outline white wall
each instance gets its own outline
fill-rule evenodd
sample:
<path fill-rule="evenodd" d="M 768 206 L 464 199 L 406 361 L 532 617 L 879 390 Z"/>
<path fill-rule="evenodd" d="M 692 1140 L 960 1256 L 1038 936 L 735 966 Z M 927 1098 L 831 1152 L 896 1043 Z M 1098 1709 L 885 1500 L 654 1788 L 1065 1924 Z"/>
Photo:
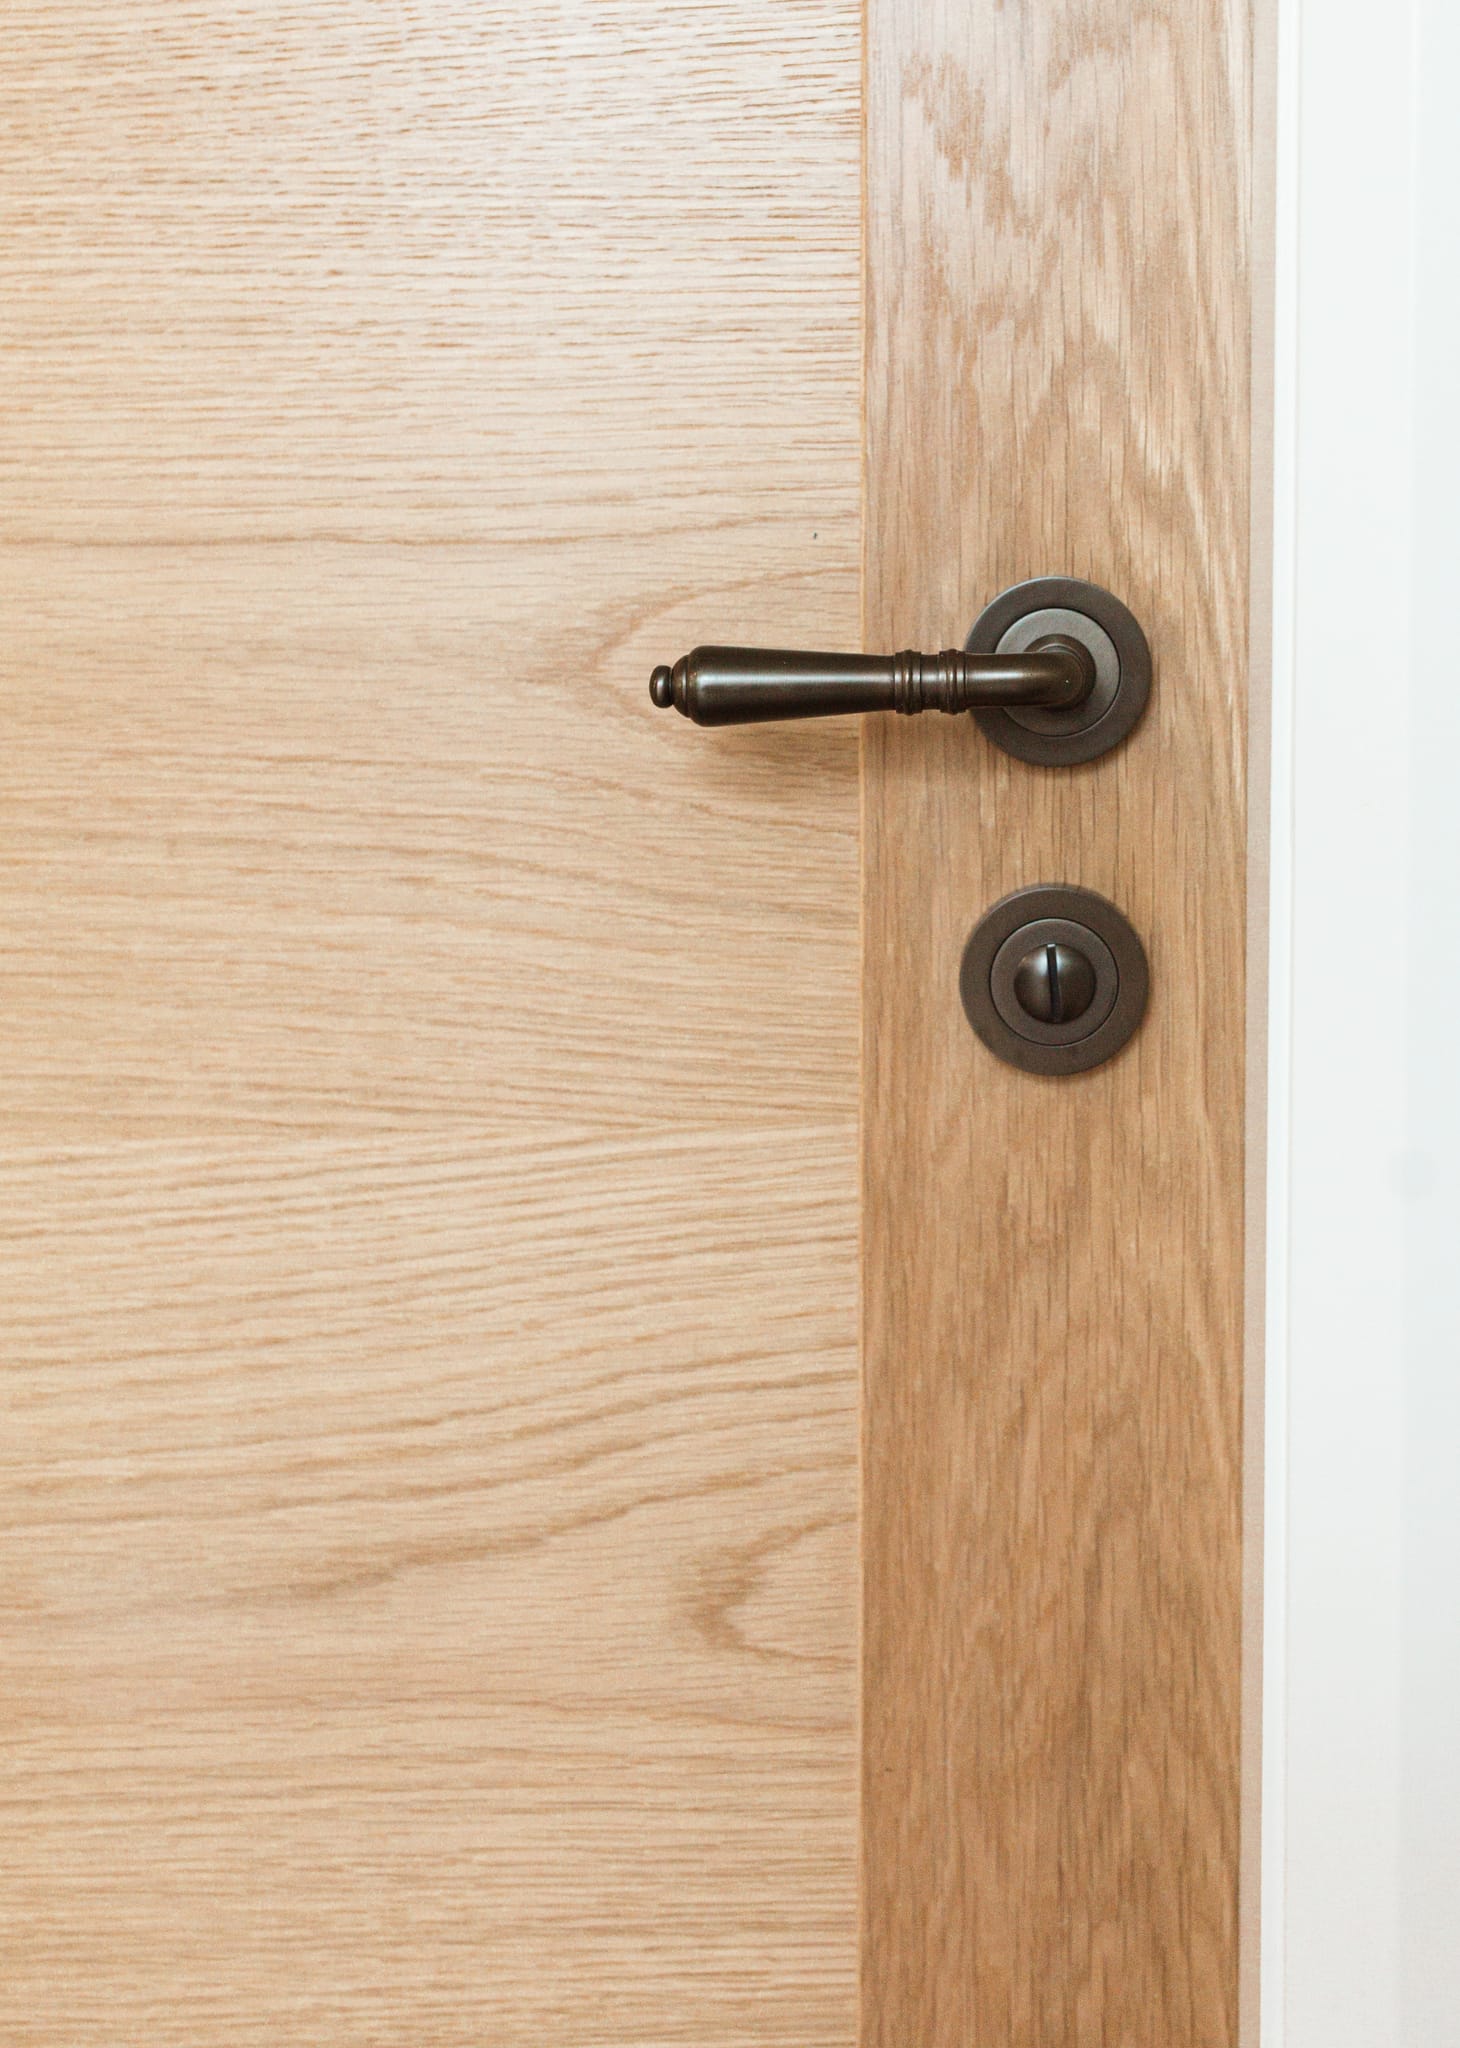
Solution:
<path fill-rule="evenodd" d="M 1446 2048 L 1460 2039 L 1460 603 L 1460 6 L 1455 0 L 1280 0 L 1266 1474 L 1261 2003 L 1263 2048 Z"/>
<path fill-rule="evenodd" d="M 1419 2048 L 1460 2043 L 1460 656 L 1443 653 L 1460 626 L 1460 9 L 1453 0 L 1423 0 L 1417 65 L 1414 404 L 1415 458 L 1408 815 L 1409 949 L 1407 983 L 1405 1168 L 1402 1177 L 1405 1263 L 1401 1677 L 1400 1953 L 1402 2037 Z"/>

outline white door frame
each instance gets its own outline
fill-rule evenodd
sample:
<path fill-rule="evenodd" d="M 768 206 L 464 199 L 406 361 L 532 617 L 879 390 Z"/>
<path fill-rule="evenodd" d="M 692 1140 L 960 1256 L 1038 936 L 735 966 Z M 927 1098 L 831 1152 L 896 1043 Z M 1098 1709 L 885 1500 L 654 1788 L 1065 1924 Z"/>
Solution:
<path fill-rule="evenodd" d="M 1450 595 L 1460 596 L 1460 8 L 1448 0 L 1276 0 L 1275 296 L 1270 367 L 1258 350 L 1259 485 L 1256 559 L 1271 561 L 1271 775 L 1260 718 L 1254 744 L 1254 1133 L 1259 1174 L 1253 1236 L 1256 1459 L 1247 1520 L 1254 1559 L 1248 1652 L 1260 1651 L 1262 1686 L 1249 1720 L 1245 2048 L 1452 2048 L 1460 2039 L 1460 1159 L 1460 655 Z M 1269 624 L 1258 574 L 1255 706 L 1265 695 Z"/>

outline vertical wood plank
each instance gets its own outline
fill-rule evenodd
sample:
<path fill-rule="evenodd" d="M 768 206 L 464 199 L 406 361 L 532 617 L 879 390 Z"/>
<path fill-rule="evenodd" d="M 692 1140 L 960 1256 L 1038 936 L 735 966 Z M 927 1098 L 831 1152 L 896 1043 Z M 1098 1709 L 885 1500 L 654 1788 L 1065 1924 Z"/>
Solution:
<path fill-rule="evenodd" d="M 1041 572 L 1086 575 L 1123 595 L 1146 625 L 1158 664 L 1153 709 L 1123 752 L 1081 770 L 1039 771 L 1004 758 L 966 721 L 879 721 L 864 738 L 864 1659 L 862 2040 L 865 2048 L 1222 2046 L 1235 2040 L 1238 1834 L 1245 698 L 1249 479 L 1249 20 L 1246 5 L 1199 0 L 1181 10 L 1062 0 L 968 8 L 948 0 L 869 0 L 866 634 L 869 645 L 949 645 L 1001 587 Z M 956 968 L 969 927 L 1006 890 L 1056 880 L 1109 894 L 1147 937 L 1154 991 L 1143 1032 L 1115 1064 L 1077 1080 L 1041 1080 L 1002 1067 L 975 1042 L 959 1009 Z"/>

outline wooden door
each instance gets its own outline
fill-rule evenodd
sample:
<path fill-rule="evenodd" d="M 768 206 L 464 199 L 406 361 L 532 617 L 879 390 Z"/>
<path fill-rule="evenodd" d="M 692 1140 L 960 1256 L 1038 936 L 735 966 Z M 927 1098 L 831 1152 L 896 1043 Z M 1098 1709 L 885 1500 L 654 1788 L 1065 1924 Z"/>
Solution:
<path fill-rule="evenodd" d="M 1247 17 L 1206 1 L 1169 19 L 1094 0 L 963 6 L 841 0 L 280 7 L 257 0 L 28 0 L 5 18 L 0 282 L 3 859 L 0 2044 L 492 2043 L 494 2048 L 932 2048 L 1235 2041 L 1241 954 L 1249 178 Z M 648 668 L 700 638 L 851 647 L 949 643 L 1002 583 L 1042 571 L 1094 575 L 1138 610 L 1158 652 L 1154 710 L 1121 755 L 1063 776 L 996 756 L 964 720 L 694 732 L 649 707 Z M 1051 879 L 1103 888 L 1145 932 L 1156 980 L 1142 1037 L 1111 1069 L 1061 1085 L 998 1069 L 962 1023 L 955 969 L 967 927 L 1006 886 Z"/>

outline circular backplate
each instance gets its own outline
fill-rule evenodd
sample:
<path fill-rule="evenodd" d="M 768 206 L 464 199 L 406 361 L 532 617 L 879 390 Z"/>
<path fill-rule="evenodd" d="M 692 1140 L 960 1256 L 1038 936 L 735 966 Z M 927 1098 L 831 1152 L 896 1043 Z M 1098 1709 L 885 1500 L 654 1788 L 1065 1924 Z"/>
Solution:
<path fill-rule="evenodd" d="M 996 1056 L 1030 1073 L 1065 1075 L 1087 1071 L 1107 1061 L 1126 1044 L 1145 1015 L 1150 975 L 1144 948 L 1132 925 L 1114 905 L 1093 891 L 1066 885 L 1046 885 L 1019 890 L 996 903 L 971 933 L 962 957 L 960 988 L 964 1008 L 975 1033 Z M 1012 1024 L 1019 1012 L 1003 982 L 1012 978 L 1013 964 L 1036 944 L 1045 944 L 1053 928 L 1057 941 L 1081 947 L 1096 966 L 1098 996 L 1086 1016 L 1070 1026 L 1044 1027 L 1030 1017 Z M 1069 1035 L 1085 1025 L 1084 1036 Z"/>
<path fill-rule="evenodd" d="M 983 710 L 973 714 L 986 735 L 1015 757 L 1039 765 L 1071 765 L 1095 759 L 1123 741 L 1140 718 L 1149 696 L 1153 669 L 1149 647 L 1139 623 L 1120 600 L 1098 586 L 1069 577 L 1036 578 L 1005 591 L 981 613 L 966 642 L 967 652 L 1022 652 L 1042 639 L 1058 633 L 1081 640 L 1095 660 L 1097 682 L 1090 697 L 1070 709 Z"/>

